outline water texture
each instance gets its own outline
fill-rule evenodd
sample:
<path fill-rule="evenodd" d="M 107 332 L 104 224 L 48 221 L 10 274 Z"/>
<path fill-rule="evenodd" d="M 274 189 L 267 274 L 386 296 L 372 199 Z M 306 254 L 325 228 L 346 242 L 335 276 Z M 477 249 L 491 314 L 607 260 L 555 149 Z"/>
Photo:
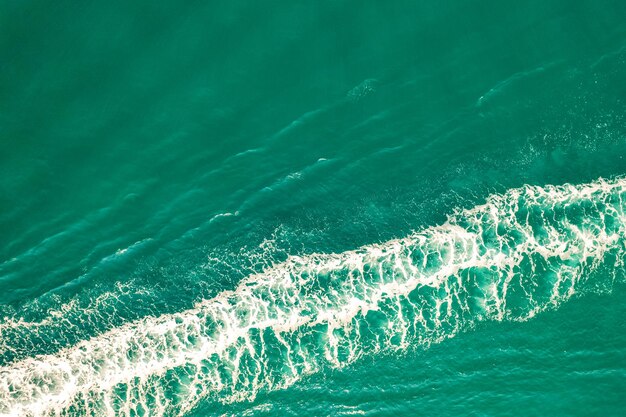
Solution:
<path fill-rule="evenodd" d="M 455 2 L 163 2 L 0 2 L 0 416 L 411 416 L 624 415 L 626 372 L 625 270 L 626 246 L 626 3 L 614 1 Z"/>

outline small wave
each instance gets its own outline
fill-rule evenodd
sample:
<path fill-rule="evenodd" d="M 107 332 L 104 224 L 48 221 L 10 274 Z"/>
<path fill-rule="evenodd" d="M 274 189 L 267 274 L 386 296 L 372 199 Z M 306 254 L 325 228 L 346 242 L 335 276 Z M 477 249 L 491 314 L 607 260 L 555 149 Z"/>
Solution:
<path fill-rule="evenodd" d="M 353 101 L 358 101 L 371 94 L 375 92 L 379 83 L 377 79 L 367 79 L 352 89 L 346 94 L 348 98 Z"/>
<path fill-rule="evenodd" d="M 580 185 L 546 186 L 527 186 L 489 197 L 484 205 L 453 213 L 445 224 L 431 227 L 406 237 L 341 253 L 297 256 L 241 281 L 237 288 L 201 302 L 188 311 L 146 318 L 129 323 L 50 355 L 34 356 L 0 368 L 0 413 L 7 416 L 132 415 L 182 415 L 202 400 L 211 398 L 223 402 L 253 399 L 259 391 L 288 387 L 302 377 L 327 368 L 342 368 L 365 355 L 411 349 L 447 339 L 483 320 L 526 320 L 547 309 L 554 308 L 578 292 L 601 285 L 592 279 L 600 268 L 610 278 L 607 287 L 622 273 L 626 233 L 626 178 Z"/>
<path fill-rule="evenodd" d="M 499 82 L 479 98 L 476 103 L 476 107 L 480 107 L 488 101 L 499 94 L 513 84 L 532 76 L 538 75 L 555 66 L 557 62 L 552 63 L 525 71 L 518 72 Z"/>

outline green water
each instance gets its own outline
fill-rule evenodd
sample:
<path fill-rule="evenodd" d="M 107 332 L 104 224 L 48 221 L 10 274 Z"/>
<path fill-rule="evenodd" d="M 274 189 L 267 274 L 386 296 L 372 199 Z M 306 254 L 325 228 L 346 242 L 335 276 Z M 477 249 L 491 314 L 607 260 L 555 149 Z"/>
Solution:
<path fill-rule="evenodd" d="M 48 2 L 0 0 L 0 416 L 434 416 L 618 416 L 626 414 L 626 284 L 626 122 L 626 3 L 622 1 L 553 1 L 235 2 Z"/>

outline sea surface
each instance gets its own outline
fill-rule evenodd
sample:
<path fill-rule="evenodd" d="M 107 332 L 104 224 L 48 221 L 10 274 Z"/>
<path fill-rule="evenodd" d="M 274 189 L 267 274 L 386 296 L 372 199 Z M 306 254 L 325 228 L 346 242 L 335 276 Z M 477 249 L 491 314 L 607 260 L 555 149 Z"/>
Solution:
<path fill-rule="evenodd" d="M 626 4 L 623 0 L 435 1 L 66 1 L 0 0 L 0 416 L 440 416 L 626 416 Z"/>

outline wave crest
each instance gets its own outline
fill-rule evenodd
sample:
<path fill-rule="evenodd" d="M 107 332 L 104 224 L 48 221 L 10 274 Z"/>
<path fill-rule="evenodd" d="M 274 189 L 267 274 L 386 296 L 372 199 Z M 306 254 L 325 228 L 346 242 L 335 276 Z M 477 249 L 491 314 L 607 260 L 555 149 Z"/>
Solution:
<path fill-rule="evenodd" d="M 146 318 L 113 329 L 103 334 L 52 354 L 28 358 L 0 368 L 0 414 L 21 416 L 76 415 L 182 415 L 204 397 L 224 401 L 251 399 L 260 391 L 286 387 L 303 377 L 328 367 L 344 367 L 366 354 L 408 349 L 441 341 L 483 320 L 525 320 L 546 309 L 554 308 L 582 289 L 609 285 L 624 273 L 626 179 L 620 178 L 608 181 L 602 179 L 588 184 L 538 187 L 527 186 L 489 197 L 484 205 L 453 213 L 445 224 L 429 228 L 400 239 L 336 254 L 314 254 L 302 257 L 294 256 L 262 273 L 248 276 L 233 291 L 226 291 L 183 312 Z M 600 268 L 608 281 L 591 279 Z"/>

